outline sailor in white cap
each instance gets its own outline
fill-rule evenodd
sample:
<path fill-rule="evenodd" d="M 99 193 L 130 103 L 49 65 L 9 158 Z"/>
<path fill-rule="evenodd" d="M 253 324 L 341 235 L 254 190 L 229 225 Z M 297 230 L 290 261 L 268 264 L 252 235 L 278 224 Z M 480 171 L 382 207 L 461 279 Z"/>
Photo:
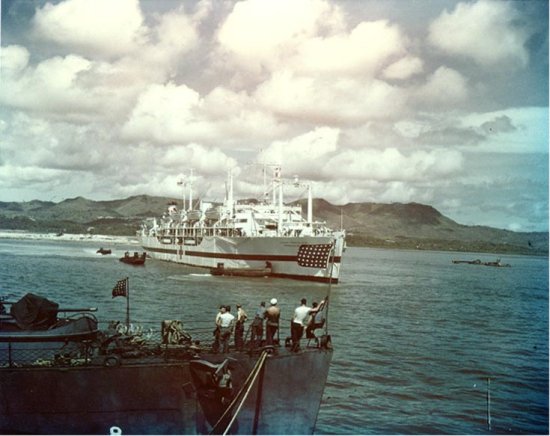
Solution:
<path fill-rule="evenodd" d="M 265 314 L 266 320 L 266 345 L 274 345 L 274 337 L 279 327 L 280 309 L 277 305 L 277 299 L 273 297 L 270 301 L 270 307 L 266 310 Z"/>

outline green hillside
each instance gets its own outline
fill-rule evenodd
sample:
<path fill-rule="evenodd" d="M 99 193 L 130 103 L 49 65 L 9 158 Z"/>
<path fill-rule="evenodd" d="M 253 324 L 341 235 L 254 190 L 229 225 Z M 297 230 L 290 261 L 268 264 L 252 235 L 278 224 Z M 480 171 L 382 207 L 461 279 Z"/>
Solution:
<path fill-rule="evenodd" d="M 403 204 L 351 203 L 341 206 L 333 205 L 322 199 L 314 199 L 313 204 L 315 219 L 325 221 L 333 228 L 343 227 L 347 232 L 347 242 L 349 246 L 361 246 L 498 253 L 548 255 L 548 232 L 515 232 L 483 226 L 468 226 L 462 225 L 444 216 L 431 206 L 414 203 Z M 145 217 L 158 217 L 165 211 L 169 202 L 182 200 L 170 198 L 139 195 L 120 200 L 104 201 L 94 201 L 79 197 L 57 203 L 37 201 L 25 202 L 0 202 L 0 229 L 19 230 L 42 232 L 91 233 L 113 235 L 133 235 Z M 306 199 L 295 203 L 306 209 Z"/>

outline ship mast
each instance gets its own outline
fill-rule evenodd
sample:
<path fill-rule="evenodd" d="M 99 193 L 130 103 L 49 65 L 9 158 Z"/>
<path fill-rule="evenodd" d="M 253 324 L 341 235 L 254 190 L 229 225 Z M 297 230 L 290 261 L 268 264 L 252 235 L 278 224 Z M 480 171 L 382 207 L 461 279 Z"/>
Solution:
<path fill-rule="evenodd" d="M 311 226 L 313 221 L 312 212 L 312 208 L 313 210 L 312 203 L 312 192 L 311 183 L 308 183 L 307 188 L 308 192 L 307 205 L 307 221 Z"/>
<path fill-rule="evenodd" d="M 297 174 L 294 179 L 294 186 L 297 187 L 304 187 L 304 185 L 307 189 L 307 222 L 308 222 L 310 226 L 312 226 L 313 218 L 312 194 L 312 182 L 304 183 L 299 181 Z"/>
<path fill-rule="evenodd" d="M 282 234 L 283 220 L 283 189 L 281 177 L 281 168 L 276 166 L 275 173 L 275 178 L 278 183 L 278 228 L 277 233 L 279 236 Z"/>
<path fill-rule="evenodd" d="M 277 174 L 277 170 L 275 167 L 274 173 L 275 173 L 273 178 L 272 179 L 272 190 L 271 188 L 272 194 L 272 204 L 274 205 L 276 202 L 276 182 Z"/>
<path fill-rule="evenodd" d="M 182 177 L 179 181 L 178 179 L 177 185 L 182 186 L 182 214 L 185 210 L 185 184 L 186 186 L 185 180 L 183 175 Z"/>
<path fill-rule="evenodd" d="M 234 198 L 233 187 L 233 183 L 232 170 L 228 168 L 228 190 L 226 202 L 227 203 L 226 205 L 230 212 L 230 215 L 233 216 L 234 212 L 234 204 L 233 196 Z"/>
<path fill-rule="evenodd" d="M 263 197 L 262 202 L 263 200 L 264 204 L 268 204 L 268 199 L 269 195 L 267 181 L 267 166 L 264 162 L 262 169 L 263 177 Z"/>
<path fill-rule="evenodd" d="M 193 169 L 190 169 L 189 184 L 189 210 L 192 210 L 193 192 Z"/>

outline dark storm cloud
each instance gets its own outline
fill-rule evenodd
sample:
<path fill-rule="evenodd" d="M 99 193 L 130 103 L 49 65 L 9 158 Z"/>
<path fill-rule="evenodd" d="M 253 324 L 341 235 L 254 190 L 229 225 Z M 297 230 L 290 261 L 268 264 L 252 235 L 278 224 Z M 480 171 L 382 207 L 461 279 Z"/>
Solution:
<path fill-rule="evenodd" d="M 484 140 L 485 136 L 481 134 L 472 128 L 467 128 L 450 127 L 442 129 L 430 131 L 420 134 L 416 141 L 419 144 L 440 146 L 453 145 L 474 145 L 478 144 Z"/>
<path fill-rule="evenodd" d="M 515 131 L 517 129 L 513 124 L 511 119 L 507 116 L 503 115 L 498 117 L 491 121 L 483 123 L 480 128 L 487 134 L 506 133 Z"/>

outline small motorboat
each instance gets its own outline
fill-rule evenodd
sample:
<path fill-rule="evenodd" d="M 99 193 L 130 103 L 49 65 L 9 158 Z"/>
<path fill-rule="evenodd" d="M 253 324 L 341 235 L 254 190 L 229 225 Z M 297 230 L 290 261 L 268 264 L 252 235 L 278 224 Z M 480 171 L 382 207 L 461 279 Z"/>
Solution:
<path fill-rule="evenodd" d="M 495 260 L 497 261 L 491 262 L 485 262 L 482 264 L 486 266 L 497 267 L 511 267 L 511 265 L 510 264 L 502 263 L 500 259 Z"/>
<path fill-rule="evenodd" d="M 135 253 L 131 256 L 127 251 L 124 256 L 119 259 L 122 262 L 133 265 L 143 265 L 145 264 L 146 256 L 146 252 L 143 252 L 141 255 L 137 252 L 133 252 Z"/>
<path fill-rule="evenodd" d="M 102 247 L 95 252 L 98 253 L 102 255 L 108 255 L 112 253 L 111 249 L 105 249 Z"/>
<path fill-rule="evenodd" d="M 268 261 L 265 267 L 261 268 L 227 268 L 222 264 L 218 264 L 218 266 L 210 269 L 211 275 L 216 276 L 229 276 L 252 277 L 267 277 L 271 275 L 272 271 L 271 265 Z"/>
<path fill-rule="evenodd" d="M 510 264 L 502 263 L 500 259 L 495 260 L 497 261 L 491 262 L 483 262 L 479 259 L 474 259 L 476 260 L 452 260 L 453 265 L 454 264 L 463 264 L 478 265 L 496 267 L 511 267 L 511 265 Z"/>
<path fill-rule="evenodd" d="M 481 264 L 481 260 L 477 259 L 473 260 L 453 260 L 452 263 L 457 264 L 472 264 L 479 265 Z"/>

